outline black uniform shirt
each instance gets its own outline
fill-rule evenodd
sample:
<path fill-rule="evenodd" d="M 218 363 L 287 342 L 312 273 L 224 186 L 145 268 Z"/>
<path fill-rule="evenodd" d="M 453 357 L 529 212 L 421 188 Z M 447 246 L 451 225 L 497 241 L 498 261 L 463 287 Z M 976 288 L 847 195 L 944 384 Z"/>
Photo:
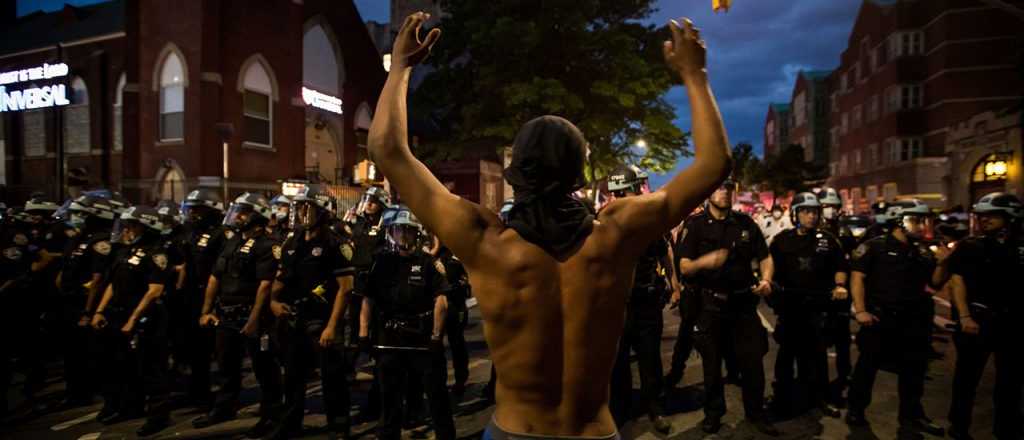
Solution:
<path fill-rule="evenodd" d="M 161 242 L 152 242 L 120 247 L 112 265 L 110 269 L 109 279 L 113 290 L 113 305 L 129 311 L 135 308 L 138 303 L 149 289 L 149 284 L 158 284 L 166 286 L 173 274 L 170 268 L 167 256 L 164 252 Z"/>
<path fill-rule="evenodd" d="M 826 296 L 835 286 L 835 273 L 848 271 L 846 259 L 841 245 L 834 235 L 824 230 L 815 230 L 801 235 L 795 227 L 779 233 L 774 239 L 770 247 L 775 269 L 774 280 L 785 288 L 798 289 L 800 294 L 808 294 L 807 289 Z"/>
<path fill-rule="evenodd" d="M 18 278 L 28 273 L 35 258 L 36 246 L 31 243 L 31 239 L 25 228 L 14 226 L 9 226 L 4 229 L 2 238 L 0 236 L 0 250 L 2 253 L 0 260 L 0 284 L 6 281 Z"/>
<path fill-rule="evenodd" d="M 662 295 L 668 287 L 665 277 L 659 267 L 668 255 L 668 242 L 666 237 L 660 237 L 649 245 L 642 256 L 638 259 L 634 274 L 633 288 L 631 294 L 630 301 L 634 302 L 638 301 L 649 302 L 660 301 Z"/>
<path fill-rule="evenodd" d="M 465 302 L 471 295 L 471 288 L 468 278 L 468 274 L 460 260 L 449 251 L 444 251 L 438 259 L 442 264 L 445 270 L 445 279 L 448 285 L 448 289 L 446 291 L 449 301 L 451 307 L 465 307 Z"/>
<path fill-rule="evenodd" d="M 924 291 L 929 282 L 937 263 L 931 251 L 916 241 L 905 243 L 898 240 L 890 233 L 867 241 L 858 246 L 852 254 L 851 270 L 865 273 L 865 299 L 868 306 L 877 306 L 896 309 L 906 309 L 918 306 L 925 300 L 930 301 Z"/>
<path fill-rule="evenodd" d="M 350 261 L 345 255 L 345 247 L 349 245 L 323 227 L 316 236 L 307 241 L 303 231 L 298 231 L 289 238 L 281 248 L 281 273 L 279 279 L 286 287 L 282 294 L 282 301 L 290 302 L 314 296 L 332 303 L 338 288 L 336 277 L 354 275 L 354 269 Z"/>
<path fill-rule="evenodd" d="M 86 292 L 83 285 L 91 281 L 94 274 L 105 274 L 112 257 L 112 247 L 109 241 L 110 233 L 100 232 L 102 233 L 83 233 L 69 240 L 63 254 L 63 260 L 60 289 L 64 295 L 72 295 Z"/>
<path fill-rule="evenodd" d="M 223 305 L 253 304 L 260 282 L 274 280 L 277 271 L 278 261 L 275 257 L 274 248 L 278 245 L 264 233 L 251 238 L 243 238 L 241 234 L 236 234 L 226 242 L 214 268 L 213 275 L 217 277 L 219 284 L 221 300 Z"/>
<path fill-rule="evenodd" d="M 187 258 L 191 285 L 202 287 L 206 285 L 216 263 L 225 242 L 231 233 L 221 226 L 216 226 L 211 228 L 194 230 L 191 231 L 191 244 Z"/>
<path fill-rule="evenodd" d="M 1007 240 L 1002 242 L 992 237 L 973 237 L 960 242 L 949 258 L 949 273 L 962 276 L 966 289 L 968 302 L 983 304 L 994 310 L 1015 311 L 1023 311 L 1024 296 L 1021 292 L 1018 276 L 1024 273 L 1024 240 Z"/>
<path fill-rule="evenodd" d="M 354 247 L 354 253 L 352 259 L 353 266 L 360 270 L 364 270 L 369 269 L 372 264 L 375 254 L 383 250 L 385 242 L 385 233 L 383 228 L 379 227 L 379 215 L 376 219 L 366 216 L 359 216 L 356 221 L 352 226 L 352 240 Z"/>
<path fill-rule="evenodd" d="M 770 255 L 762 231 L 748 215 L 731 210 L 723 220 L 716 220 L 706 211 L 692 216 L 686 222 L 675 255 L 677 268 L 679 259 L 684 258 L 694 260 L 710 252 L 724 248 L 729 250 L 728 260 L 719 269 L 707 271 L 703 270 L 686 279 L 703 288 L 715 290 L 733 292 L 752 287 L 756 282 L 752 262 L 759 262 Z"/>
<path fill-rule="evenodd" d="M 374 300 L 375 308 L 383 319 L 416 316 L 433 310 L 436 297 L 448 288 L 441 263 L 422 251 L 417 251 L 410 256 L 404 257 L 397 253 L 388 251 L 377 254 L 369 276 L 367 296 Z"/>

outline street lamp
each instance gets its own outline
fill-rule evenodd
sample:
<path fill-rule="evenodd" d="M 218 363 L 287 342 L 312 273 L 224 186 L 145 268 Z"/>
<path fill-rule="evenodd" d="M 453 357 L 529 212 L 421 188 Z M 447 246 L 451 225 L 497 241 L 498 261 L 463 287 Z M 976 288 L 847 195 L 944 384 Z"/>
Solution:
<path fill-rule="evenodd" d="M 987 161 L 984 166 L 984 172 L 987 178 L 992 178 L 996 179 L 1004 177 L 1007 173 L 1008 166 L 1006 161 L 1002 159 Z"/>
<path fill-rule="evenodd" d="M 645 149 L 647 148 L 647 144 L 645 140 L 644 139 L 640 139 L 635 142 L 634 146 L 640 149 Z"/>

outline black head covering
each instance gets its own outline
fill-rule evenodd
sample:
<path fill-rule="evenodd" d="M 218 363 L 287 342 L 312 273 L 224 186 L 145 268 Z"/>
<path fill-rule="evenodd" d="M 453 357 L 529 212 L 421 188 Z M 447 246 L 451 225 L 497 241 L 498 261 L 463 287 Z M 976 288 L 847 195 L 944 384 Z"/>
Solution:
<path fill-rule="evenodd" d="M 525 239 L 554 255 L 562 255 L 591 233 L 593 226 L 594 214 L 588 205 L 573 197 L 572 193 L 585 184 L 583 169 L 586 152 L 586 142 L 581 132 L 571 122 L 556 116 L 544 116 L 529 121 L 521 128 L 514 141 L 510 166 L 504 172 L 505 179 L 514 188 L 514 204 L 508 215 L 507 225 L 515 230 Z"/>

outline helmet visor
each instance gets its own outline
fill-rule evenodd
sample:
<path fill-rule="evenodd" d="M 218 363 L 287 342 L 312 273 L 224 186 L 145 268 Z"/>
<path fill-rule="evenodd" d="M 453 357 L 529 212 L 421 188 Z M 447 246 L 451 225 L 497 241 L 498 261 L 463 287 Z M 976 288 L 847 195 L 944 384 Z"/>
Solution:
<path fill-rule="evenodd" d="M 142 237 L 144 226 L 136 220 L 130 219 L 119 219 L 114 222 L 111 235 L 111 243 L 127 245 L 134 244 Z"/>
<path fill-rule="evenodd" d="M 293 203 L 290 214 L 290 226 L 292 229 L 303 228 L 310 228 L 316 226 L 319 220 L 320 214 L 320 208 L 314 203 L 310 201 L 298 201 Z"/>
<path fill-rule="evenodd" d="M 904 215 L 901 219 L 901 226 L 907 234 L 913 237 L 924 238 L 929 239 L 933 237 L 934 225 L 933 218 L 929 216 L 915 215 Z"/>
<path fill-rule="evenodd" d="M 252 222 L 252 217 L 254 211 L 252 205 L 237 203 L 233 203 L 224 217 L 223 224 L 237 230 L 242 230 L 247 229 Z"/>
<path fill-rule="evenodd" d="M 419 243 L 420 229 L 416 226 L 405 224 L 400 224 L 396 225 L 392 225 L 388 227 L 388 240 L 395 250 L 404 251 L 408 252 L 414 250 Z"/>

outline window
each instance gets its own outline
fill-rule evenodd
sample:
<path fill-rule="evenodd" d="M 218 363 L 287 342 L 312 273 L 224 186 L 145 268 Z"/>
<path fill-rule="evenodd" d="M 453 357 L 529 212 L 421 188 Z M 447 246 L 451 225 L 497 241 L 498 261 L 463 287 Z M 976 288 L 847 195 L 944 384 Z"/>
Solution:
<path fill-rule="evenodd" d="M 908 161 L 917 158 L 922 157 L 922 141 L 918 138 L 913 138 L 909 139 L 902 139 L 900 143 L 900 161 Z"/>
<path fill-rule="evenodd" d="M 853 129 L 857 129 L 861 126 L 863 118 L 863 107 L 860 105 L 858 105 L 853 108 L 852 127 Z"/>
<path fill-rule="evenodd" d="M 244 73 L 243 86 L 243 115 L 244 119 L 243 130 L 243 143 L 265 147 L 272 147 L 272 124 L 273 110 L 272 106 L 273 86 L 269 75 L 262 62 L 258 60 L 250 63 Z"/>
<path fill-rule="evenodd" d="M 876 71 L 880 66 L 879 61 L 879 50 L 880 49 L 876 48 L 870 51 L 869 58 L 869 62 L 870 68 L 872 72 Z"/>
<path fill-rule="evenodd" d="M 838 147 L 839 143 L 839 129 L 835 127 L 834 127 L 830 130 L 831 138 L 831 143 L 832 147 Z"/>
<path fill-rule="evenodd" d="M 851 205 L 848 209 L 851 211 L 859 211 L 859 207 L 863 205 L 861 188 L 858 187 L 851 189 L 850 193 Z"/>
<path fill-rule="evenodd" d="M 900 109 L 905 109 L 918 108 L 922 106 L 922 91 L 920 85 L 909 85 L 907 86 L 902 86 L 900 96 L 901 96 L 900 105 Z"/>
<path fill-rule="evenodd" d="M 872 122 L 878 119 L 879 109 L 879 99 L 878 95 L 873 95 L 869 98 L 867 110 L 867 114 L 866 118 L 868 122 Z"/>
<path fill-rule="evenodd" d="M 832 93 L 830 97 L 831 107 L 831 111 L 834 112 L 838 112 L 839 110 L 839 104 L 836 93 Z"/>
<path fill-rule="evenodd" d="M 849 124 L 849 120 L 848 113 L 844 112 L 841 117 L 841 135 L 846 135 L 848 132 Z"/>
<path fill-rule="evenodd" d="M 862 170 L 862 154 L 861 149 L 854 150 L 853 159 L 853 167 L 854 171 L 858 172 Z"/>
<path fill-rule="evenodd" d="M 116 88 L 112 112 L 113 126 L 112 140 L 113 144 L 112 147 L 113 151 L 123 151 L 123 123 L 122 118 L 123 98 L 123 94 L 126 83 L 126 74 L 121 74 Z"/>
<path fill-rule="evenodd" d="M 832 162 L 829 164 L 830 172 L 830 176 L 837 176 L 838 174 L 838 163 L 836 162 Z"/>
<path fill-rule="evenodd" d="M 886 112 L 888 113 L 897 111 L 900 109 L 901 93 L 901 88 L 897 86 L 888 89 L 886 93 Z"/>
<path fill-rule="evenodd" d="M 887 183 L 883 185 L 883 196 L 885 201 L 890 202 L 894 201 L 899 194 L 898 187 L 896 183 Z"/>
<path fill-rule="evenodd" d="M 165 57 L 161 70 L 159 87 L 160 97 L 160 125 L 160 140 L 182 140 L 184 136 L 184 100 L 185 74 L 181 60 L 176 53 L 172 52 Z"/>
<path fill-rule="evenodd" d="M 24 153 L 26 157 L 34 157 L 43 156 L 46 151 L 46 133 L 45 110 L 40 109 L 36 110 L 29 110 L 22 112 L 22 137 L 24 145 Z"/>
<path fill-rule="evenodd" d="M 867 203 L 872 204 L 878 201 L 878 187 L 875 185 L 871 185 L 866 188 L 866 193 Z"/>
<path fill-rule="evenodd" d="M 867 168 L 874 168 L 880 166 L 879 160 L 880 160 L 879 156 L 878 145 L 876 144 L 870 144 L 868 147 L 868 157 Z"/>
<path fill-rule="evenodd" d="M 850 91 L 849 90 L 849 77 L 848 73 L 843 73 L 841 77 L 841 81 L 840 90 L 844 92 Z"/>
<path fill-rule="evenodd" d="M 891 35 L 888 41 L 888 59 L 894 59 L 906 55 L 922 55 L 924 52 L 924 34 L 920 31 L 908 31 L 906 32 L 898 32 Z"/>
<path fill-rule="evenodd" d="M 774 137 L 775 139 L 774 130 L 774 121 L 769 121 L 766 126 L 765 133 L 768 145 L 774 144 Z"/>
<path fill-rule="evenodd" d="M 71 82 L 70 93 L 70 104 L 62 109 L 63 113 L 63 126 L 64 146 L 66 153 L 88 153 L 91 145 L 90 134 L 89 97 L 87 86 L 81 77 L 74 77 Z"/>
<path fill-rule="evenodd" d="M 840 159 L 839 172 L 840 175 L 847 175 L 848 171 L 848 158 L 847 154 L 842 154 Z"/>
<path fill-rule="evenodd" d="M 906 53 L 909 55 L 922 55 L 924 52 L 923 36 L 923 32 L 919 31 L 908 33 L 909 37 L 909 44 L 905 43 Z"/>
<path fill-rule="evenodd" d="M 795 126 L 798 127 L 802 126 L 807 119 L 806 96 L 804 92 L 802 92 L 796 96 L 794 100 L 793 111 L 794 116 L 796 121 Z"/>
<path fill-rule="evenodd" d="M 804 157 L 806 162 L 813 162 L 814 158 L 814 150 L 813 139 L 810 135 L 806 135 L 802 138 L 801 143 L 804 149 Z"/>
<path fill-rule="evenodd" d="M 891 139 L 887 141 L 887 150 L 888 151 L 887 162 L 890 164 L 895 164 L 900 162 L 901 150 L 900 144 L 899 140 L 895 139 Z"/>

